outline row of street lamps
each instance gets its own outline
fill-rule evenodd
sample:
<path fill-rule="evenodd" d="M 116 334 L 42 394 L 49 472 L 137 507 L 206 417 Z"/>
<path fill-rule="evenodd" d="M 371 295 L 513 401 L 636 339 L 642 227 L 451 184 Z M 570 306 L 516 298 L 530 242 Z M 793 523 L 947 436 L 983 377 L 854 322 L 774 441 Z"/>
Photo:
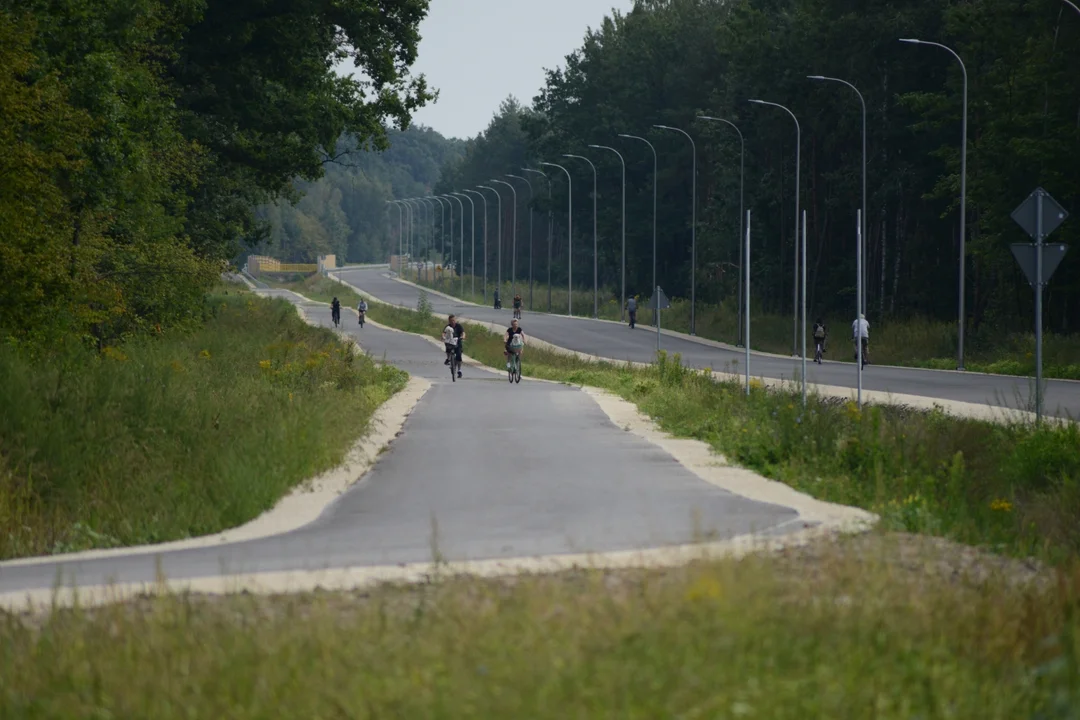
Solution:
<path fill-rule="evenodd" d="M 751 103 L 779 108 L 787 113 L 795 123 L 796 133 L 794 310 L 792 356 L 798 356 L 800 319 L 802 327 L 802 353 L 804 384 L 806 357 L 806 303 L 807 259 L 805 212 L 800 234 L 800 194 L 801 127 L 795 112 L 782 104 L 752 98 Z M 942 48 L 959 62 L 963 76 L 963 99 L 961 153 L 957 369 L 964 370 L 966 195 L 968 77 L 966 68 L 959 54 L 941 43 L 905 38 L 900 42 Z M 810 75 L 807 79 L 843 84 L 855 92 L 860 102 L 862 114 L 862 155 L 861 206 L 857 213 L 856 268 L 857 272 L 856 315 L 866 312 L 864 263 L 867 220 L 867 114 L 865 98 L 855 85 L 843 79 L 821 75 Z M 745 176 L 745 138 L 739 127 L 728 119 L 698 114 L 697 120 L 727 124 L 737 132 L 740 140 L 740 262 L 738 311 L 741 318 L 750 311 L 744 306 L 742 265 L 746 262 L 743 239 L 746 233 L 744 202 Z M 680 133 L 690 141 L 692 153 L 691 291 L 690 334 L 696 334 L 696 144 L 692 136 L 680 128 L 656 124 L 653 129 Z M 612 152 L 620 158 L 622 174 L 621 308 L 626 308 L 626 165 L 624 155 L 613 147 L 591 143 L 588 148 Z M 652 294 L 657 292 L 657 181 L 658 159 L 656 148 L 644 137 L 620 133 L 618 137 L 642 142 L 648 146 L 653 156 L 653 195 Z M 563 157 L 587 162 L 593 171 L 593 235 L 594 317 L 598 316 L 597 169 L 592 160 L 582 155 L 564 153 Z M 568 313 L 572 315 L 572 292 L 573 184 L 571 172 L 563 165 L 541 161 L 540 166 L 557 168 L 566 174 L 568 185 Z M 490 182 L 509 186 L 514 198 L 514 223 L 512 247 L 512 284 L 516 291 L 517 195 L 512 183 L 494 179 Z M 443 201 L 447 195 L 391 201 L 399 206 L 399 245 L 402 205 L 408 208 L 411 229 L 413 203 Z M 502 212 L 500 192 L 489 186 L 477 186 L 495 193 L 499 203 L 499 233 L 498 280 L 501 287 Z M 487 205 L 484 197 L 484 297 L 486 302 L 487 274 Z M 551 226 L 549 221 L 548 254 L 548 309 L 551 310 Z M 530 247 L 529 252 L 530 308 L 532 304 L 532 214 L 530 210 Z M 860 402 L 862 372 L 861 343 L 856 343 Z M 542 170 L 523 168 L 524 172 L 545 176 L 551 197 L 551 178 Z M 533 197 L 532 182 L 521 176 L 509 174 L 505 177 L 522 180 L 530 187 L 530 208 Z M 739 322 L 739 344 L 747 343 L 743 322 Z M 473 205 L 473 262 L 475 258 L 475 209 Z M 1072 0 L 1061 0 L 1079 13 L 1080 9 Z M 475 189 L 463 191 L 485 197 Z M 466 197 L 461 193 L 451 192 L 450 196 Z M 434 230 L 434 205 L 430 208 Z"/>

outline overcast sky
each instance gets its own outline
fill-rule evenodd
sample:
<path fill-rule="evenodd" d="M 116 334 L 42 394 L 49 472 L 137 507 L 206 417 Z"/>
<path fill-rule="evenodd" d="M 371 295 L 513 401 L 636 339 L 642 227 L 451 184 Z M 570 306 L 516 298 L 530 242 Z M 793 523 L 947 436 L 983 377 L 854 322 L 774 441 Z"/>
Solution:
<path fill-rule="evenodd" d="M 471 137 L 485 129 L 502 100 L 511 94 L 527 106 L 544 84 L 545 68 L 563 67 L 565 56 L 581 46 L 588 27 L 597 28 L 613 8 L 625 13 L 633 6 L 633 0 L 432 0 L 429 15 L 420 25 L 421 40 L 413 72 L 425 74 L 430 85 L 441 92 L 438 101 L 414 114 L 414 122 L 432 127 L 443 135 L 462 138 Z"/>

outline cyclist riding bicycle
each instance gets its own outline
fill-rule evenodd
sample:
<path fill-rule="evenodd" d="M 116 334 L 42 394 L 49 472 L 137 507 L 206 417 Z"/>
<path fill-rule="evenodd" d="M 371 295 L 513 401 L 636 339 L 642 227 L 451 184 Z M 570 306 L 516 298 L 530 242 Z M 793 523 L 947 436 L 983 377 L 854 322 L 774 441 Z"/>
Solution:
<path fill-rule="evenodd" d="M 358 307 L 359 323 L 361 327 L 364 325 L 366 313 L 368 309 L 368 305 L 365 300 L 361 299 L 359 302 Z"/>
<path fill-rule="evenodd" d="M 869 365 L 868 355 L 869 324 L 864 315 L 860 313 L 852 325 L 853 336 L 853 340 L 856 345 L 855 352 L 855 360 L 858 361 L 859 349 L 861 343 L 862 365 Z"/>
<path fill-rule="evenodd" d="M 452 354 L 458 358 L 459 347 L 458 337 L 454 325 L 453 317 L 452 315 L 442 332 L 442 337 L 446 358 L 444 364 L 449 365 Z"/>
<path fill-rule="evenodd" d="M 463 377 L 460 369 L 462 362 L 463 342 L 466 336 L 465 330 L 461 323 L 457 321 L 456 315 L 450 315 L 448 319 L 448 323 L 446 327 L 452 329 L 454 341 L 455 355 L 458 367 L 458 377 Z M 449 365 L 450 360 L 449 355 L 444 362 L 444 365 Z M 444 327 L 444 338 L 447 330 Z"/>
<path fill-rule="evenodd" d="M 514 317 L 519 318 L 521 317 L 522 299 L 520 294 L 516 294 L 513 299 L 513 305 Z"/>
<path fill-rule="evenodd" d="M 334 324 L 336 325 L 340 323 L 340 303 L 336 296 L 332 300 L 331 306 L 332 312 L 332 319 Z"/>
<path fill-rule="evenodd" d="M 827 330 L 821 318 L 818 318 L 813 327 L 813 335 L 815 347 L 815 362 L 821 363 L 821 357 L 825 350 L 827 335 Z"/>
<path fill-rule="evenodd" d="M 504 336 L 504 355 L 507 360 L 507 368 L 510 368 L 509 357 L 511 353 L 520 355 L 525 341 L 524 331 L 520 326 L 517 319 L 513 319 Z"/>

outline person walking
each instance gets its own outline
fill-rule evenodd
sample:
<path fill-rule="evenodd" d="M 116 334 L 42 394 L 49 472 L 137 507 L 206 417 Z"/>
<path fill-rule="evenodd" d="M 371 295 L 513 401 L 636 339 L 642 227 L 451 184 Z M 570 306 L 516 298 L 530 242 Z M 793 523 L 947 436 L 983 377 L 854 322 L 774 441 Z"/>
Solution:
<path fill-rule="evenodd" d="M 869 365 L 868 354 L 869 324 L 864 314 L 860 313 L 852 325 L 853 339 L 856 346 L 855 355 L 855 361 L 858 362 L 859 348 L 861 343 L 862 365 Z"/>
<path fill-rule="evenodd" d="M 637 304 L 636 296 L 631 296 L 627 301 L 627 309 L 629 316 L 629 328 L 634 329 L 636 324 Z"/>

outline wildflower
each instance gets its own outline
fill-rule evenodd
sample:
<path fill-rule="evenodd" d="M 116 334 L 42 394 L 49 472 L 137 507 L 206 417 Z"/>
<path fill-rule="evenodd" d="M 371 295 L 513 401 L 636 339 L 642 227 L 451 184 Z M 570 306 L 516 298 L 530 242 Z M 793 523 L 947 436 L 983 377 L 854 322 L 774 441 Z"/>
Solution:
<path fill-rule="evenodd" d="M 265 370 L 271 368 L 271 362 L 269 359 L 259 360 L 259 367 Z"/>
<path fill-rule="evenodd" d="M 722 588 L 719 582 L 715 577 L 708 576 L 698 577 L 688 589 L 686 593 L 686 599 L 691 601 L 712 600 L 719 599 L 722 594 Z"/>
<path fill-rule="evenodd" d="M 210 352 L 206 349 L 202 349 L 204 350 L 200 351 L 199 356 L 204 359 L 208 359 L 212 358 Z"/>
<path fill-rule="evenodd" d="M 171 361 L 170 366 L 175 373 L 180 374 L 184 373 L 185 369 L 181 363 L 177 360 Z"/>
<path fill-rule="evenodd" d="M 1005 512 L 1012 512 L 1012 503 L 1003 499 L 994 499 L 990 505 L 990 509 L 994 511 Z"/>
<path fill-rule="evenodd" d="M 787 406 L 788 411 L 789 410 L 792 410 L 794 407 L 795 406 L 791 403 L 790 402 Z"/>

